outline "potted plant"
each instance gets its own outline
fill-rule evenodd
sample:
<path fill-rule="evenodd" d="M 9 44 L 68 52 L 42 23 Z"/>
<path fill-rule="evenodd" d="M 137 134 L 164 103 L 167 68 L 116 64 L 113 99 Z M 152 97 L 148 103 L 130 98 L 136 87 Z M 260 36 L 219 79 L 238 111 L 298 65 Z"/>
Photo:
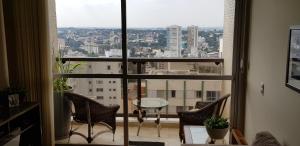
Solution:
<path fill-rule="evenodd" d="M 224 139 L 224 138 L 228 131 L 229 127 L 229 121 L 228 123 L 227 119 L 220 117 L 210 117 L 212 118 L 208 118 L 205 122 L 206 123 L 204 123 L 208 134 L 212 140 L 212 141 L 216 139 Z"/>
<path fill-rule="evenodd" d="M 55 139 L 58 140 L 64 139 L 68 137 L 69 133 L 70 126 L 71 108 L 71 102 L 67 99 L 64 96 L 64 92 L 69 91 L 67 92 L 72 92 L 72 88 L 68 83 L 68 78 L 66 78 L 59 75 L 62 74 L 69 74 L 74 72 L 80 65 L 81 64 L 72 64 L 69 62 L 65 63 L 64 64 L 60 58 L 58 58 L 55 63 L 55 68 L 58 75 L 54 80 L 53 82 L 54 96 L 54 111 L 55 131 Z"/>

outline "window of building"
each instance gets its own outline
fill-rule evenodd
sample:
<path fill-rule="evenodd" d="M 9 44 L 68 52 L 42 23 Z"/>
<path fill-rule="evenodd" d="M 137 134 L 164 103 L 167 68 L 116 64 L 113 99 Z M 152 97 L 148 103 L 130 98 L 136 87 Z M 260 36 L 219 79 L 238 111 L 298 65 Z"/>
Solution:
<path fill-rule="evenodd" d="M 88 81 L 89 84 L 92 84 L 92 81 Z"/>
<path fill-rule="evenodd" d="M 89 89 L 89 92 L 92 92 L 92 89 Z"/>
<path fill-rule="evenodd" d="M 113 91 L 116 91 L 116 89 L 113 89 Z"/>
<path fill-rule="evenodd" d="M 113 83 L 116 83 L 116 81 L 113 81 Z"/>
<path fill-rule="evenodd" d="M 103 88 L 97 88 L 96 91 L 99 92 L 103 92 Z"/>
<path fill-rule="evenodd" d="M 215 101 L 216 99 L 216 97 L 207 97 L 207 101 Z"/>
<path fill-rule="evenodd" d="M 88 68 L 92 68 L 92 66 L 90 65 L 88 65 Z"/>
<path fill-rule="evenodd" d="M 157 97 L 161 97 L 159 98 L 165 97 L 165 90 L 157 90 Z"/>
<path fill-rule="evenodd" d="M 111 91 L 111 89 L 108 90 Z"/>
<path fill-rule="evenodd" d="M 111 83 L 111 81 L 108 82 Z"/>
<path fill-rule="evenodd" d="M 206 95 L 208 101 L 213 101 L 217 99 L 220 95 L 220 91 L 208 91 L 207 90 Z"/>
<path fill-rule="evenodd" d="M 202 91 L 198 90 L 200 91 L 195 91 L 197 99 L 198 98 L 202 98 Z"/>
<path fill-rule="evenodd" d="M 113 98 L 114 99 L 116 99 L 115 95 Z"/>
<path fill-rule="evenodd" d="M 103 81 L 101 80 L 97 80 L 96 83 L 99 84 L 103 84 Z"/>
<path fill-rule="evenodd" d="M 109 98 L 110 99 L 112 99 L 111 95 Z"/>
<path fill-rule="evenodd" d="M 103 100 L 105 98 L 102 96 L 97 96 L 98 101 L 99 100 Z"/>
<path fill-rule="evenodd" d="M 107 70 L 110 70 L 111 68 L 111 66 L 109 65 L 107 65 Z"/>
<path fill-rule="evenodd" d="M 175 98 L 176 96 L 176 90 L 171 90 L 171 97 Z"/>

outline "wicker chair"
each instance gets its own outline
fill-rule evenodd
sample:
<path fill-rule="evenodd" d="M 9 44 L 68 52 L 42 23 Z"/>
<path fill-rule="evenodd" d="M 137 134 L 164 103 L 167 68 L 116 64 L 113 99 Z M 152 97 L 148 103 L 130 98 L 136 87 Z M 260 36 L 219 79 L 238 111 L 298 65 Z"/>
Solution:
<path fill-rule="evenodd" d="M 223 113 L 227 100 L 230 95 L 231 94 L 227 94 L 214 102 L 197 102 L 195 106 L 195 109 L 188 111 L 177 112 L 180 121 L 179 122 L 180 125 L 179 130 L 179 134 L 180 140 L 184 143 L 185 143 L 184 132 L 184 125 L 204 125 L 204 121 L 208 118 L 214 116 L 221 116 Z"/>
<path fill-rule="evenodd" d="M 69 139 L 70 141 L 70 137 L 74 134 L 79 135 L 85 138 L 89 144 L 96 137 L 105 132 L 111 131 L 113 134 L 113 142 L 114 140 L 114 136 L 116 128 L 116 114 L 118 110 L 121 107 L 118 105 L 108 106 L 104 106 L 104 105 L 96 101 L 81 95 L 69 92 L 66 92 L 65 95 L 73 104 L 74 106 L 74 113 L 72 113 L 73 121 L 83 124 L 88 124 L 88 136 L 85 135 L 76 131 L 79 127 L 72 129 L 72 124 L 71 122 L 71 127 L 69 135 Z M 99 124 L 106 126 L 109 130 L 99 132 L 94 135 L 93 132 L 93 126 Z"/>
<path fill-rule="evenodd" d="M 209 102 L 197 101 L 195 105 L 195 109 L 201 109 L 208 105 L 212 103 L 213 102 Z"/>

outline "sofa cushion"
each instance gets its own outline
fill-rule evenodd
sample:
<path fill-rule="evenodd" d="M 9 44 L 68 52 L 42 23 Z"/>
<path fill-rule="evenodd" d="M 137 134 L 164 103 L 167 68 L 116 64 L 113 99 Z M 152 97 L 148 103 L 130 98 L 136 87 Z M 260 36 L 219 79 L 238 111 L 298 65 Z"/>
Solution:
<path fill-rule="evenodd" d="M 267 132 L 260 132 L 258 133 L 257 133 L 254 141 L 252 145 L 253 146 L 281 146 L 281 145 L 271 133 Z"/>

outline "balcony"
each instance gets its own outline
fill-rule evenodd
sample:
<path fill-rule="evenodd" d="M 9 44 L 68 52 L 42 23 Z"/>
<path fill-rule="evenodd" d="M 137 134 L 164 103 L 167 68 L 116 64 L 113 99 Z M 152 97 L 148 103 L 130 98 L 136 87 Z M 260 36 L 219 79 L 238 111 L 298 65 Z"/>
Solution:
<path fill-rule="evenodd" d="M 69 83 L 73 88 L 75 93 L 81 94 L 96 100 L 106 105 L 117 104 L 121 106 L 118 112 L 117 122 L 118 124 L 114 142 L 112 142 L 112 133 L 106 133 L 96 138 L 92 143 L 103 144 L 123 144 L 124 136 L 124 127 L 123 123 L 128 117 L 128 131 L 130 140 L 155 141 L 159 141 L 164 142 L 168 146 L 180 145 L 179 135 L 178 137 L 179 127 L 178 129 L 179 121 L 177 115 L 178 111 L 193 109 L 197 101 L 202 101 L 204 102 L 217 100 L 220 96 L 230 92 L 227 82 L 231 82 L 231 75 L 224 75 L 224 59 L 210 59 L 188 58 L 128 58 L 128 75 L 124 76 L 122 73 L 122 58 L 61 58 L 62 63 L 81 63 L 80 68 L 75 72 L 71 74 L 59 74 L 60 77 L 70 78 Z M 138 109 L 132 102 L 139 99 L 153 97 L 165 99 L 169 105 L 161 110 L 161 137 L 158 137 L 155 122 L 155 118 L 150 116 L 145 119 L 145 123 L 141 129 L 139 137 L 137 134 L 138 123 L 137 116 L 134 112 Z M 85 139 L 76 136 L 72 136 L 69 143 L 86 143 Z M 123 90 L 122 78 L 128 79 L 127 90 Z M 127 93 L 128 104 L 123 104 L 123 92 Z M 152 110 L 146 110 L 147 115 L 156 112 Z M 81 131 L 87 131 L 86 125 L 80 128 Z M 123 112 L 124 108 L 128 110 L 128 114 Z M 62 140 L 57 143 L 66 142 L 68 140 Z M 101 130 L 98 126 L 94 131 Z M 228 106 L 226 114 L 228 118 Z"/>

